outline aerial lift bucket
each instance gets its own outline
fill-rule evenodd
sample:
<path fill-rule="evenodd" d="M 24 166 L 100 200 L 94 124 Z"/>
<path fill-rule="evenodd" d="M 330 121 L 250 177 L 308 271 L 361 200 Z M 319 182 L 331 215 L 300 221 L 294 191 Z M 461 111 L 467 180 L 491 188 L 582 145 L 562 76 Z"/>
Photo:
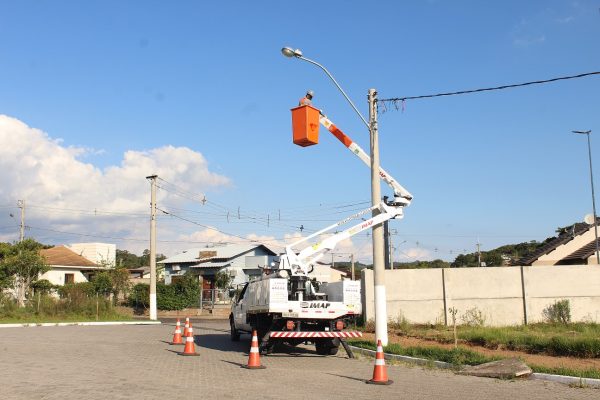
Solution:
<path fill-rule="evenodd" d="M 320 113 L 318 109 L 308 105 L 304 105 L 291 109 L 292 115 L 293 140 L 294 144 L 305 147 L 318 144 L 319 120 Z"/>

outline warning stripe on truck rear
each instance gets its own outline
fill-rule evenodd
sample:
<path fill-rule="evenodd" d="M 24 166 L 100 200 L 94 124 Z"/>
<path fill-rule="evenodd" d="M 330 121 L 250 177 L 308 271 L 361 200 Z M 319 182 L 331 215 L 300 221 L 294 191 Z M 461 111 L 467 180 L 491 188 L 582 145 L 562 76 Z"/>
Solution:
<path fill-rule="evenodd" d="M 362 332 L 354 331 L 343 332 L 341 331 L 336 332 L 326 331 L 308 331 L 304 332 L 290 331 L 274 331 L 270 332 L 270 338 L 339 338 L 353 338 L 362 337 Z"/>

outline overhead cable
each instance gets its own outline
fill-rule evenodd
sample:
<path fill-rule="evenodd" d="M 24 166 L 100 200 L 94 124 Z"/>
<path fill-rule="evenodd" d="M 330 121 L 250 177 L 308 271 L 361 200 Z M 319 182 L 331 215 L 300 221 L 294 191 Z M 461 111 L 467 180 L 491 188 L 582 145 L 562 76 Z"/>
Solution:
<path fill-rule="evenodd" d="M 489 91 L 493 91 L 519 87 L 556 82 L 558 81 L 576 79 L 600 74 L 600 70 L 599 71 L 591 72 L 542 80 L 531 81 L 522 83 L 504 85 L 500 86 L 467 90 L 458 91 L 424 95 L 399 97 L 395 98 L 381 99 L 377 101 L 385 106 L 383 112 L 387 111 L 386 104 L 393 105 L 397 110 L 403 108 L 404 103 L 406 100 L 410 100 L 450 96 L 474 93 Z"/>

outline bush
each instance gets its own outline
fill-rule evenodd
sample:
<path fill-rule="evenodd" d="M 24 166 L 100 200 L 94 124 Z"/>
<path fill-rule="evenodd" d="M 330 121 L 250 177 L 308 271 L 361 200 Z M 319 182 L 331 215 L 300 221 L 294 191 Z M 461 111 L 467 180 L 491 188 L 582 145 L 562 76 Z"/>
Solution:
<path fill-rule="evenodd" d="M 185 304 L 181 308 L 196 306 L 198 303 L 201 291 L 197 275 L 188 272 L 180 279 L 175 282 L 172 286 L 174 287 L 175 295 L 181 297 L 181 301 Z"/>
<path fill-rule="evenodd" d="M 549 306 L 543 310 L 544 317 L 548 322 L 553 323 L 569 324 L 571 321 L 570 303 L 568 299 L 557 301 Z"/>
<path fill-rule="evenodd" d="M 163 283 L 157 283 L 157 308 L 161 310 L 178 310 L 197 305 L 199 300 L 200 292 L 200 287 L 196 275 L 188 273 L 171 285 L 167 285 Z M 133 307 L 140 307 L 149 308 L 149 285 L 145 284 L 137 284 L 132 289 L 128 300 L 128 304 Z"/>
<path fill-rule="evenodd" d="M 70 283 L 59 287 L 58 290 L 59 296 L 64 299 L 66 299 L 73 302 L 77 302 L 87 298 L 95 295 L 95 290 L 94 285 L 90 282 L 82 282 L 78 283 Z"/>
<path fill-rule="evenodd" d="M 147 284 L 139 283 L 134 286 L 131 291 L 128 298 L 128 302 L 129 306 L 136 308 L 141 308 L 139 307 L 148 308 L 149 306 L 149 285 Z"/>
<path fill-rule="evenodd" d="M 188 303 L 184 295 L 177 290 L 178 289 L 176 285 L 166 285 L 163 283 L 157 283 L 157 308 L 163 310 L 180 310 L 187 307 Z"/>
<path fill-rule="evenodd" d="M 485 317 L 482 312 L 476 307 L 473 308 L 469 309 L 461 316 L 461 320 L 464 325 L 471 326 L 477 326 L 477 327 L 485 325 Z"/>

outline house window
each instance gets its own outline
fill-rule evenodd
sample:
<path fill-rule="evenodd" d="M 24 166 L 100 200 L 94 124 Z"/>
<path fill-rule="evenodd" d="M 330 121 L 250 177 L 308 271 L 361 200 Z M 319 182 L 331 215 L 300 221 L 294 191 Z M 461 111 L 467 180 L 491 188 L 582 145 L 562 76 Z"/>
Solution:
<path fill-rule="evenodd" d="M 74 274 L 72 273 L 65 273 L 64 279 L 64 283 L 66 284 L 73 283 L 75 282 L 74 278 Z"/>

